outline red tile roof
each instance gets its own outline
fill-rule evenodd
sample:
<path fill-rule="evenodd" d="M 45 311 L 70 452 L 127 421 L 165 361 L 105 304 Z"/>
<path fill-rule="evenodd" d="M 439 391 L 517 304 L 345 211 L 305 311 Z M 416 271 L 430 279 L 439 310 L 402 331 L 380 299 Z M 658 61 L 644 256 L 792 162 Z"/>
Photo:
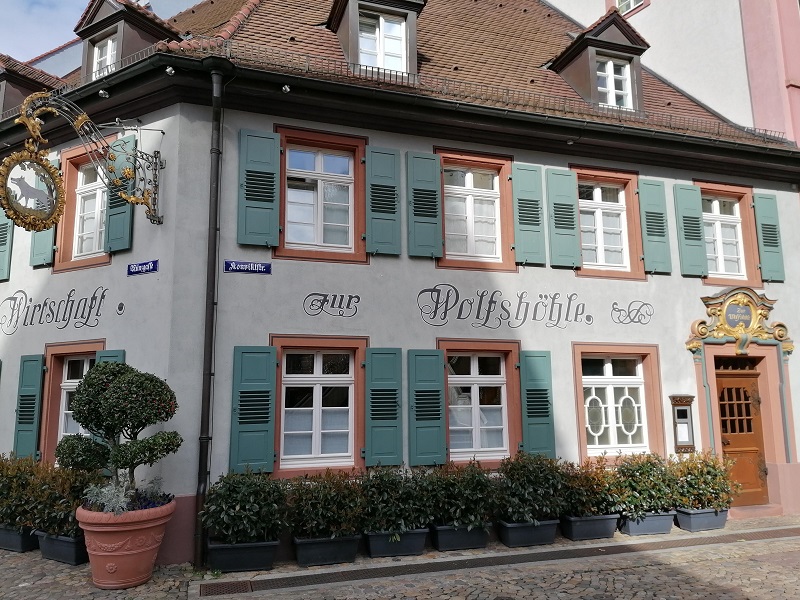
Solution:
<path fill-rule="evenodd" d="M 64 84 L 64 80 L 29 65 L 21 62 L 5 54 L 0 54 L 0 69 L 7 71 L 12 72 L 41 84 L 46 87 L 51 89 L 59 87 Z"/>

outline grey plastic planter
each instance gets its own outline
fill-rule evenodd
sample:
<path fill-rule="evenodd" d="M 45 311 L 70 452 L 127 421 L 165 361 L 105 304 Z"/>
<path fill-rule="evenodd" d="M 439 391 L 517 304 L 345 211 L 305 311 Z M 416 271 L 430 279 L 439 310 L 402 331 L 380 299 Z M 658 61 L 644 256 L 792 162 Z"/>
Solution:
<path fill-rule="evenodd" d="M 618 519 L 618 515 L 614 514 L 612 515 L 601 515 L 582 517 L 565 516 L 561 518 L 561 530 L 563 535 L 569 539 L 576 541 L 603 538 L 613 538 L 615 532 L 617 528 Z"/>
<path fill-rule="evenodd" d="M 692 532 L 724 528 L 727 520 L 728 513 L 727 509 L 717 511 L 716 509 L 688 509 L 678 508 L 675 519 L 678 526 L 682 529 Z"/>
<path fill-rule="evenodd" d="M 530 523 L 510 523 L 500 520 L 497 524 L 498 535 L 502 543 L 509 547 L 518 547 L 549 544 L 554 543 L 557 528 L 559 520 L 546 520 L 538 521 L 538 524 Z"/>
<path fill-rule="evenodd" d="M 39 548 L 39 538 L 27 529 L 20 533 L 16 529 L 0 525 L 0 549 L 16 552 L 25 552 L 37 549 Z"/>
<path fill-rule="evenodd" d="M 361 536 L 348 536 L 333 538 L 310 538 L 304 539 L 294 538 L 296 554 L 298 565 L 303 567 L 354 562 L 358 551 L 358 547 Z"/>
<path fill-rule="evenodd" d="M 620 529 L 623 533 L 634 536 L 638 535 L 659 534 L 665 534 L 670 532 L 677 511 L 670 511 L 661 513 L 647 513 L 642 519 L 630 519 L 623 516 Z"/>
<path fill-rule="evenodd" d="M 417 529 L 404 532 L 399 535 L 399 540 L 391 540 L 392 535 L 387 533 L 365 533 L 367 544 L 368 555 L 373 558 L 382 557 L 419 555 L 423 553 L 428 529 Z"/>
<path fill-rule="evenodd" d="M 468 530 L 466 526 L 438 526 L 431 526 L 432 541 L 433 545 L 437 550 L 442 551 L 469 549 L 486 547 L 488 543 L 488 533 L 487 529 L 483 527 L 479 527 Z"/>
<path fill-rule="evenodd" d="M 87 563 L 89 559 L 85 543 L 85 538 L 82 536 L 77 537 L 55 536 L 37 532 L 42 557 L 48 559 L 68 564 L 75 566 Z"/>
<path fill-rule="evenodd" d="M 261 570 L 268 570 L 272 569 L 275 556 L 279 541 L 226 544 L 213 541 L 208 541 L 207 564 L 210 569 L 225 572 L 231 572 Z"/>

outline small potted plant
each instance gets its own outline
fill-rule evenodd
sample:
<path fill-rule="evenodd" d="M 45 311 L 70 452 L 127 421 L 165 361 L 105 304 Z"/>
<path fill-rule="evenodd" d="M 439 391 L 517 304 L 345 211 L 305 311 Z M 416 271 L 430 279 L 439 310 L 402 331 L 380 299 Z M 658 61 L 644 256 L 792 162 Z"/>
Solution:
<path fill-rule="evenodd" d="M 433 519 L 431 527 L 432 543 L 437 550 L 443 551 L 485 547 L 488 542 L 488 527 L 491 521 L 492 501 L 492 484 L 488 474 L 475 460 L 465 464 L 455 464 L 451 462 L 436 468 L 429 472 L 425 479 L 425 487 L 433 508 Z"/>
<path fill-rule="evenodd" d="M 655 453 L 622 455 L 617 464 L 617 473 L 620 485 L 622 520 L 621 531 L 630 535 L 669 533 L 673 523 L 675 512 L 676 483 L 674 473 L 667 460 Z"/>
<path fill-rule="evenodd" d="M 284 481 L 271 479 L 267 473 L 229 473 L 220 477 L 209 489 L 201 516 L 203 524 L 209 531 L 210 539 L 208 544 L 207 565 L 210 569 L 224 572 L 258 570 L 268 570 L 272 568 L 280 535 L 287 526 L 286 501 L 286 485 Z"/>
<path fill-rule="evenodd" d="M 298 565 L 303 566 L 334 564 L 354 561 L 357 554 L 361 531 L 360 526 L 364 503 L 360 484 L 357 477 L 350 473 L 327 470 L 324 474 L 308 475 L 291 480 L 288 501 L 290 526 L 292 530 Z"/>
<path fill-rule="evenodd" d="M 589 457 L 581 463 L 568 462 L 563 465 L 566 479 L 566 496 L 567 504 L 564 515 L 561 519 L 561 528 L 564 536 L 573 540 L 581 540 L 613 537 L 617 527 L 620 505 L 620 492 L 618 478 L 615 471 L 609 467 L 605 456 Z"/>
<path fill-rule="evenodd" d="M 83 501 L 84 492 L 89 486 L 99 484 L 104 477 L 97 471 L 88 471 L 52 465 L 48 463 L 37 463 L 30 493 L 32 517 L 31 522 L 39 539 L 42 557 L 72 565 L 82 564 L 89 561 L 84 536 L 76 518 L 76 511 Z"/>
<path fill-rule="evenodd" d="M 117 589 L 137 586 L 149 580 L 166 525 L 175 509 L 174 496 L 161 491 L 157 480 L 143 488 L 136 487 L 135 470 L 140 465 L 153 465 L 169 454 L 177 451 L 182 442 L 181 436 L 175 431 L 159 431 L 148 437 L 139 437 L 146 428 L 169 420 L 177 410 L 175 394 L 163 380 L 154 375 L 142 372 L 124 363 L 104 362 L 95 364 L 86 374 L 74 393 L 71 403 L 74 419 L 93 436 L 66 436 L 56 447 L 56 457 L 59 464 L 66 467 L 89 466 L 108 469 L 112 476 L 108 484 L 87 488 L 85 504 L 77 509 L 76 516 L 85 534 L 94 585 L 104 589 Z M 106 568 L 109 563 L 114 563 L 114 570 Z M 107 464 L 100 463 L 102 457 L 107 457 Z"/>
<path fill-rule="evenodd" d="M 374 557 L 419 555 L 423 552 L 428 531 L 427 527 L 431 520 L 431 504 L 422 484 L 424 473 L 418 470 L 411 471 L 393 467 L 375 467 L 363 476 L 361 482 L 364 504 L 363 523 L 369 556 Z"/>
<path fill-rule="evenodd" d="M 559 460 L 550 458 L 543 455 L 520 452 L 513 457 L 508 457 L 501 462 L 498 472 L 499 476 L 495 483 L 495 500 L 498 534 L 501 541 L 507 546 L 514 547 L 553 543 L 559 518 L 565 507 L 564 494 L 565 486 L 564 475 Z"/>
<path fill-rule="evenodd" d="M 680 456 L 678 460 L 673 461 L 672 466 L 677 485 L 676 504 L 676 518 L 678 526 L 689 531 L 697 531 L 724 528 L 729 508 L 740 486 L 731 479 L 732 461 L 721 459 L 707 451 Z"/>
<path fill-rule="evenodd" d="M 0 454 L 0 549 L 18 552 L 25 552 L 39 548 L 38 537 L 33 534 L 29 524 L 32 518 L 31 512 L 33 484 L 35 462 L 31 457 L 21 458 Z"/>

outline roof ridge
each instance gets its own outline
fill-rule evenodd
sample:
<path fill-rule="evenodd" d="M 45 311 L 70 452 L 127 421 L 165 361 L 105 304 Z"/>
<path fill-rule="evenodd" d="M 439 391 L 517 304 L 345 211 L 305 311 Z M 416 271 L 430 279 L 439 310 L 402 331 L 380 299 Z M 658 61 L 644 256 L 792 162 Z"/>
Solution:
<path fill-rule="evenodd" d="M 63 84 L 64 80 L 43 70 L 16 59 L 9 55 L 0 53 L 0 67 L 10 70 L 27 78 L 52 88 L 56 88 Z"/>
<path fill-rule="evenodd" d="M 229 19 L 228 23 L 218 30 L 219 31 L 214 35 L 223 39 L 230 39 L 245 22 L 252 13 L 257 9 L 261 2 L 261 0 L 246 0 L 243 6 Z"/>
<path fill-rule="evenodd" d="M 45 52 L 26 61 L 24 63 L 30 66 L 30 64 L 42 59 L 63 49 L 78 41 L 82 40 L 80 37 L 76 37 L 60 45 Z"/>

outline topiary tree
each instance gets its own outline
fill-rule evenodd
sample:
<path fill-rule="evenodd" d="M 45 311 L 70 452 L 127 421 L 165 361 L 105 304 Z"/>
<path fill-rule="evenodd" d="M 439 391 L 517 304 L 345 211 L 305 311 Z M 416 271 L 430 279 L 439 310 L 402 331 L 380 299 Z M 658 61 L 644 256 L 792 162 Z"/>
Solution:
<path fill-rule="evenodd" d="M 145 428 L 172 419 L 177 409 L 176 395 L 166 382 L 154 375 L 142 372 L 124 363 L 105 362 L 95 364 L 87 373 L 75 391 L 71 403 L 74 419 L 94 437 L 65 436 L 56 448 L 56 458 L 62 466 L 83 469 L 109 468 L 113 475 L 115 486 L 120 486 L 119 470 L 127 471 L 128 487 L 136 488 L 135 468 L 144 464 L 151 466 L 166 456 L 177 451 L 183 440 L 176 431 L 162 431 L 139 440 L 139 436 Z"/>

